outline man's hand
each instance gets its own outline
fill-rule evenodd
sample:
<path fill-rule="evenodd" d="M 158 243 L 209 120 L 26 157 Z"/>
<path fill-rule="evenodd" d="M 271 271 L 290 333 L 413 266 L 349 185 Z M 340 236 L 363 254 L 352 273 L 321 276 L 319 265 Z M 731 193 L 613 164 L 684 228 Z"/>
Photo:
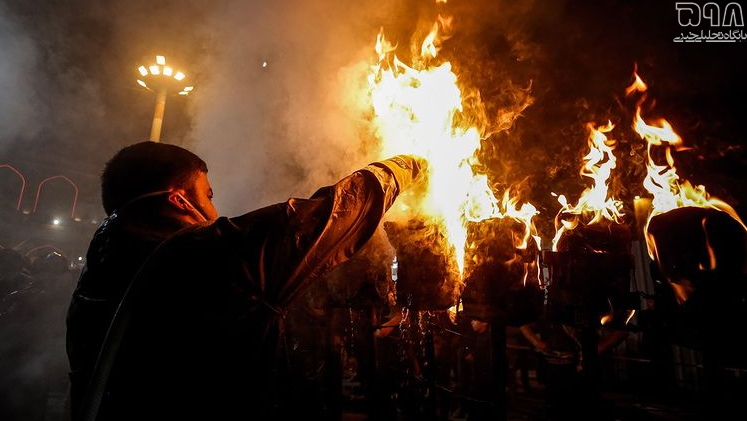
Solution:
<path fill-rule="evenodd" d="M 395 178 L 400 192 L 404 190 L 411 184 L 421 182 L 426 178 L 428 162 L 422 158 L 410 155 L 398 155 L 386 160 L 375 163 L 374 165 L 382 166 L 389 170 Z"/>

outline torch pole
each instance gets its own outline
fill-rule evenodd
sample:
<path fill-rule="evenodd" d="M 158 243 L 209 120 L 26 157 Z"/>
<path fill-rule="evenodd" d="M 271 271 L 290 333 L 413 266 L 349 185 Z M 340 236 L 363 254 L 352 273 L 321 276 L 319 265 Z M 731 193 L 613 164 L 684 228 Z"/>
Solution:
<path fill-rule="evenodd" d="M 155 107 L 154 114 L 150 136 L 150 140 L 154 142 L 159 142 L 165 107 L 166 97 L 166 88 L 161 88 L 157 93 L 157 99 Z"/>
<path fill-rule="evenodd" d="M 495 317 L 489 325 L 489 360 L 490 368 L 493 379 L 492 400 L 494 404 L 492 418 L 499 421 L 503 421 L 507 419 L 507 400 L 506 391 L 508 376 L 508 364 L 506 350 L 506 328 L 507 324 L 504 317 Z"/>

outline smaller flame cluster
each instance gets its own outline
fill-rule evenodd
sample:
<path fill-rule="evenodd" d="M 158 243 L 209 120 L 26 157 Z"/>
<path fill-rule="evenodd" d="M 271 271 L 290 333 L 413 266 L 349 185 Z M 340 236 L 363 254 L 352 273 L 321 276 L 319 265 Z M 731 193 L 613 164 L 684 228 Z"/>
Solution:
<path fill-rule="evenodd" d="M 682 180 L 677 172 L 673 153 L 686 149 L 681 138 L 667 121 L 663 119 L 646 122 L 642 116 L 642 106 L 646 99 L 648 86 L 638 74 L 636 69 L 633 76 L 633 83 L 625 89 L 626 96 L 640 95 L 632 127 L 635 132 L 646 142 L 647 148 L 646 162 L 647 172 L 643 184 L 646 190 L 653 196 L 652 207 L 644 230 L 650 257 L 656 259 L 656 247 L 652 237 L 648 233 L 648 225 L 652 217 L 683 207 L 710 208 L 725 212 L 747 229 L 733 208 L 722 200 L 710 196 L 703 185 L 694 186 L 687 180 Z M 577 227 L 580 219 L 587 219 L 586 226 L 604 221 L 620 224 L 623 216 L 621 201 L 609 194 L 608 183 L 611 172 L 616 166 L 616 159 L 613 153 L 615 141 L 607 138 L 607 134 L 615 128 L 609 120 L 604 126 L 595 127 L 591 122 L 587 126 L 589 133 L 589 152 L 584 158 L 584 164 L 581 170 L 581 176 L 593 179 L 593 185 L 584 191 L 575 205 L 569 204 L 564 194 L 557 197 L 562 207 L 555 219 L 556 234 L 553 240 L 553 251 L 557 251 L 558 243 L 563 234 Z M 660 163 L 653 155 L 665 157 Z"/>
<path fill-rule="evenodd" d="M 649 255 L 653 259 L 657 259 L 656 245 L 653 238 L 648 232 L 648 227 L 651 219 L 658 215 L 683 207 L 709 208 L 725 212 L 735 220 L 747 231 L 747 228 L 732 207 L 724 201 L 709 195 L 703 185 L 694 186 L 687 180 L 681 180 L 676 169 L 673 152 L 686 149 L 681 138 L 674 130 L 668 121 L 661 119 L 647 122 L 643 119 L 641 108 L 646 99 L 647 86 L 635 72 L 635 81 L 625 92 L 629 95 L 636 93 L 642 94 L 637 105 L 633 129 L 647 144 L 647 174 L 643 184 L 646 190 L 653 195 L 652 206 L 644 231 L 646 237 Z M 663 149 L 664 162 L 657 162 L 654 156 L 656 149 Z"/>
<path fill-rule="evenodd" d="M 506 219 L 522 223 L 522 234 L 510 236 L 514 251 L 541 250 L 541 241 L 532 219 L 540 212 L 530 203 L 521 203 L 511 187 L 497 197 L 486 176 L 478 171 L 479 162 L 477 156 L 489 124 L 477 91 L 465 85 L 454 72 L 451 63 L 438 56 L 443 44 L 453 33 L 453 19 L 440 13 L 431 26 L 422 33 L 422 42 L 413 44 L 410 64 L 406 64 L 395 55 L 398 46 L 386 39 L 383 28 L 378 32 L 374 50 L 378 59 L 368 74 L 368 97 L 372 111 L 371 124 L 380 146 L 380 158 L 404 153 L 419 156 L 428 160 L 428 184 L 417 196 L 404 194 L 398 201 L 397 208 L 407 217 L 424 221 L 432 227 L 423 232 L 438 232 L 444 240 L 440 254 L 453 257 L 461 279 L 466 279 L 465 264 L 479 264 L 482 238 L 468 238 L 468 227 L 484 221 Z M 610 178 L 617 165 L 613 132 L 615 125 L 609 120 L 602 124 L 591 122 L 586 125 L 588 150 L 583 159 L 580 175 L 589 184 L 575 202 L 554 193 L 561 207 L 556 216 L 552 250 L 557 252 L 561 237 L 580 226 L 589 227 L 583 231 L 612 233 L 623 230 L 623 203 L 610 189 Z M 682 140 L 666 120 L 645 121 L 640 108 L 646 99 L 648 86 L 635 70 L 632 84 L 625 89 L 626 96 L 640 95 L 632 127 L 647 144 L 647 172 L 643 185 L 653 197 L 649 221 L 657 215 L 687 206 L 717 209 L 727 213 L 747 229 L 732 207 L 717 198 L 710 197 L 703 186 L 694 186 L 677 174 L 673 153 L 684 148 Z M 540 282 L 539 262 L 524 262 L 524 283 L 531 273 Z M 648 221 L 645 230 L 650 256 L 656 258 L 655 244 L 647 233 Z M 663 151 L 663 163 L 654 157 L 655 151 Z M 463 101 L 474 96 L 479 101 Z M 594 253 L 606 252 L 594 249 Z"/>
<path fill-rule="evenodd" d="M 565 196 L 561 194 L 557 199 L 562 206 L 555 219 L 556 233 L 552 242 L 553 251 L 558 251 L 558 242 L 565 232 L 573 229 L 578 225 L 580 217 L 588 217 L 587 225 L 599 223 L 605 220 L 620 224 L 622 215 L 622 202 L 609 194 L 608 181 L 612 171 L 616 166 L 616 158 L 613 153 L 615 141 L 607 138 L 606 134 L 614 130 L 614 126 L 609 120 L 605 126 L 596 127 L 591 123 L 587 124 L 589 135 L 588 141 L 589 151 L 584 158 L 584 164 L 580 172 L 581 176 L 593 179 L 593 185 L 585 189 L 575 205 L 569 204 Z"/>

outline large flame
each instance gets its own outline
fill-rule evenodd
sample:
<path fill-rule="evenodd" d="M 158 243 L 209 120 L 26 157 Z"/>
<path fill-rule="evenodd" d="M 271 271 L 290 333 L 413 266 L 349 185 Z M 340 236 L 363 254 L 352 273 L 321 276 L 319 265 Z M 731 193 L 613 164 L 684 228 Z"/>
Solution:
<path fill-rule="evenodd" d="M 643 184 L 646 190 L 653 195 L 652 208 L 644 229 L 649 255 L 652 259 L 656 259 L 656 249 L 654 240 L 648 233 L 648 227 L 652 217 L 682 207 L 690 207 L 711 208 L 725 212 L 741 224 L 746 231 L 745 225 L 731 206 L 718 198 L 710 196 L 703 185 L 694 186 L 687 180 L 680 180 L 675 164 L 672 152 L 685 149 L 681 138 L 666 120 L 660 119 L 649 123 L 644 120 L 641 114 L 641 105 L 645 99 L 645 95 L 638 103 L 634 120 L 633 128 L 647 144 L 647 174 Z M 635 81 L 625 92 L 629 95 L 636 92 L 646 92 L 647 86 L 638 74 L 634 72 Z M 658 164 L 653 155 L 654 148 L 663 148 L 664 162 Z"/>
<path fill-rule="evenodd" d="M 378 55 L 378 63 L 373 66 L 368 78 L 370 96 L 374 113 L 373 123 L 381 144 L 382 157 L 398 154 L 413 154 L 427 159 L 429 175 L 427 190 L 417 206 L 417 212 L 440 227 L 454 252 L 460 274 L 463 274 L 468 221 L 480 221 L 488 218 L 507 217 L 516 218 L 526 224 L 527 232 L 520 246 L 525 247 L 533 231 L 531 219 L 538 211 L 529 203 L 517 208 L 518 202 L 507 195 L 499 203 L 488 184 L 487 176 L 474 172 L 473 166 L 476 162 L 475 154 L 479 150 L 482 136 L 476 125 L 467 121 L 480 121 L 480 116 L 465 116 L 462 104 L 462 94 L 457 77 L 448 61 L 434 65 L 441 44 L 449 36 L 451 19 L 439 16 L 422 43 L 420 50 L 414 52 L 413 64 L 408 66 L 393 55 L 396 47 L 387 41 L 382 30 L 377 37 L 375 50 Z"/>
<path fill-rule="evenodd" d="M 587 225 L 594 224 L 606 219 L 618 223 L 623 215 L 622 210 L 622 202 L 609 194 L 608 181 L 612 171 L 616 166 L 616 158 L 613 152 L 615 141 L 607 138 L 606 134 L 613 130 L 614 126 L 609 120 L 605 126 L 595 127 L 592 123 L 586 124 L 589 131 L 588 143 L 589 151 L 583 159 L 584 163 L 580 173 L 584 177 L 592 178 L 593 185 L 584 190 L 575 206 L 569 203 L 564 195 L 559 195 L 558 200 L 562 207 L 556 216 L 555 221 L 556 233 L 553 239 L 553 251 L 557 251 L 557 245 L 564 232 L 575 228 L 579 222 L 579 217 L 584 216 L 589 218 Z"/>

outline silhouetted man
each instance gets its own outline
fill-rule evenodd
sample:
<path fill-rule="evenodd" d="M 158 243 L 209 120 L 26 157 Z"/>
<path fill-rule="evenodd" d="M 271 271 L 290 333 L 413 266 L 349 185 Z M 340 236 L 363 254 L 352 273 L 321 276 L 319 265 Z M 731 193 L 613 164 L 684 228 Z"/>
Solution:
<path fill-rule="evenodd" d="M 151 142 L 143 142 L 122 149 L 107 164 L 101 177 L 102 203 L 108 216 L 95 233 L 88 250 L 86 264 L 72 298 L 67 318 L 67 348 L 71 371 L 71 410 L 76 416 L 90 376 L 114 313 L 129 283 L 145 260 L 161 242 L 180 229 L 203 221 L 218 218 L 211 201 L 212 191 L 207 179 L 207 167 L 204 161 L 192 153 L 178 146 Z"/>
<path fill-rule="evenodd" d="M 198 418 L 217 419 L 283 417 L 302 414 L 304 409 L 285 405 L 288 392 L 284 386 L 286 353 L 283 320 L 287 306 L 311 281 L 350 257 L 366 243 L 397 196 L 421 171 L 421 162 L 411 157 L 400 156 L 370 165 L 331 186 L 320 189 L 309 199 L 294 199 L 254 211 L 239 217 L 205 221 L 174 235 L 158 247 L 132 282 L 116 314 L 102 351 L 85 407 L 86 419 Z"/>

